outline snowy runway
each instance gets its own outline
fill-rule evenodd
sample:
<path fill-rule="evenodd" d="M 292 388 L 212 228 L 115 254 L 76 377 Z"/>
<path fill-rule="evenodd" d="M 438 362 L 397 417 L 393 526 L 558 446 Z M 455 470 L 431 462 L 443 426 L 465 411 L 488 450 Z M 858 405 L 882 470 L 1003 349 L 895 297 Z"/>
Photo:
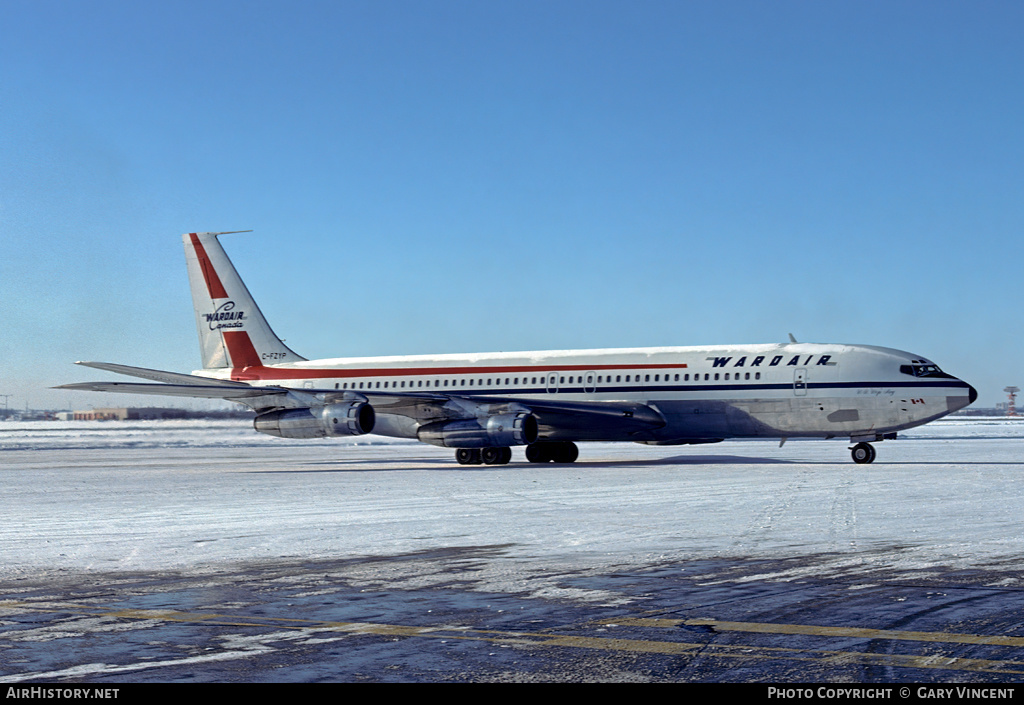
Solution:
<path fill-rule="evenodd" d="M 641 564 L 662 558 L 770 557 L 899 549 L 890 559 L 895 567 L 919 568 L 936 562 L 960 567 L 1003 563 L 1024 557 L 1024 423 L 955 421 L 924 427 L 906 439 L 878 444 L 879 460 L 869 467 L 852 464 L 842 441 L 730 442 L 710 446 L 654 448 L 630 444 L 583 444 L 580 462 L 567 466 L 526 464 L 518 448 L 512 465 L 459 467 L 448 451 L 413 443 L 288 442 L 255 434 L 244 422 L 176 422 L 94 423 L 8 424 L 0 433 L 0 496 L 6 515 L 0 534 L 4 550 L 1 578 L 52 570 L 152 570 L 221 567 L 225 562 L 283 558 L 329 558 L 380 555 L 464 545 L 507 545 L 509 558 L 573 564 Z"/>
<path fill-rule="evenodd" d="M 727 442 L 711 446 L 655 448 L 629 444 L 581 444 L 580 462 L 567 466 L 526 464 L 518 448 L 510 466 L 457 466 L 448 450 L 370 437 L 361 444 L 289 441 L 261 436 L 243 422 L 12 423 L 0 425 L 0 500 L 4 509 L 0 599 L 42 598 L 48 584 L 65 596 L 77 586 L 133 582 L 162 585 L 159 575 L 174 575 L 194 586 L 225 583 L 260 587 L 264 570 L 291 576 L 300 595 L 378 589 L 446 599 L 457 589 L 459 607 L 500 594 L 530 606 L 557 604 L 564 610 L 649 610 L 651 584 L 638 593 L 635 582 L 611 576 L 677 574 L 699 565 L 700 585 L 783 587 L 790 591 L 827 583 L 889 595 L 894 585 L 935 581 L 946 576 L 1015 597 L 1024 579 L 1024 422 L 952 419 L 914 430 L 898 441 L 878 444 L 878 460 L 870 466 L 854 465 L 842 441 Z M 57 670 L 3 666 L 0 678 Z M 329 588 L 305 574 L 303 566 L 337 576 Z M 857 626 L 884 628 L 891 615 L 880 622 L 867 613 Z M 142 672 L 98 669 L 83 679 Z M 173 672 L 151 668 L 148 676 L 158 680 Z M 690 607 L 696 594 L 679 588 Z M 765 604 L 761 618 L 771 620 L 772 607 Z M 670 592 L 655 592 L 674 605 Z"/>

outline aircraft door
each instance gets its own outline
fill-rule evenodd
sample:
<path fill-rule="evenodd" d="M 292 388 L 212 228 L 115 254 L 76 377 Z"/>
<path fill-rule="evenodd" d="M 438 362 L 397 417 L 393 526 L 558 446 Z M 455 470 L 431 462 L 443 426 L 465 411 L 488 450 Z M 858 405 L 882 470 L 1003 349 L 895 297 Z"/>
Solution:
<path fill-rule="evenodd" d="M 796 368 L 794 371 L 794 378 L 793 387 L 795 396 L 806 396 L 807 392 L 807 368 Z"/>
<path fill-rule="evenodd" d="M 547 374 L 546 381 L 546 391 L 549 393 L 557 393 L 559 388 L 558 373 L 552 372 Z"/>
<path fill-rule="evenodd" d="M 587 371 L 582 379 L 584 380 L 584 392 L 588 394 L 593 394 L 596 390 L 596 382 L 597 376 L 595 371 Z"/>

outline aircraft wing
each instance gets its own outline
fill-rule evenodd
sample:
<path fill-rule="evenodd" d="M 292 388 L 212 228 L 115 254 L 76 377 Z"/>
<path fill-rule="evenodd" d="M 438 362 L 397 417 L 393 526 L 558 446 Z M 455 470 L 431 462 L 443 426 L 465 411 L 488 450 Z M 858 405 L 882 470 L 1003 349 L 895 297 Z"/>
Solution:
<path fill-rule="evenodd" d="M 54 389 L 209 398 L 221 398 L 242 403 L 258 411 L 270 408 L 295 408 L 320 404 L 354 400 L 367 401 L 370 397 L 377 408 L 385 408 L 392 413 L 401 413 L 399 409 L 423 403 L 444 403 L 451 396 L 431 393 L 406 394 L 342 391 L 331 389 L 301 389 L 276 386 L 256 386 L 249 383 L 104 362 L 75 362 L 80 365 L 140 378 L 153 380 L 158 383 L 118 382 L 90 382 L 59 385 Z"/>
<path fill-rule="evenodd" d="M 120 382 L 91 382 L 62 385 L 54 388 L 87 391 L 225 399 L 243 404 L 260 413 L 277 409 L 307 408 L 347 401 L 367 401 L 380 413 L 407 416 L 422 424 L 445 419 L 467 419 L 514 411 L 528 411 L 534 414 L 545 437 L 553 438 L 563 434 L 577 438 L 591 434 L 599 438 L 603 429 L 614 429 L 621 433 L 634 433 L 656 429 L 665 425 L 665 420 L 657 410 L 647 405 L 634 402 L 577 402 L 513 398 L 497 396 L 469 397 L 451 393 L 413 392 L 340 391 L 333 389 L 288 388 L 279 386 L 255 386 L 247 383 L 110 363 L 79 362 L 80 365 L 152 380 L 156 383 Z"/>
<path fill-rule="evenodd" d="M 545 437 L 554 438 L 566 432 L 574 439 L 581 439 L 592 433 L 600 438 L 606 428 L 622 433 L 634 433 L 661 428 L 666 425 L 665 419 L 656 409 L 644 404 L 633 402 L 561 402 L 538 400 L 518 401 L 533 412 Z"/>

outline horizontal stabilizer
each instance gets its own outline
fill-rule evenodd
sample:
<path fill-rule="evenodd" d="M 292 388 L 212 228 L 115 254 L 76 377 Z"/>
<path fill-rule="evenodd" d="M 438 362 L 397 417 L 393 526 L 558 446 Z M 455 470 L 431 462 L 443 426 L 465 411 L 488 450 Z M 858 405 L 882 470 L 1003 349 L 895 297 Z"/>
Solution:
<path fill-rule="evenodd" d="M 158 384 L 123 382 L 88 382 L 56 386 L 54 389 L 66 389 L 71 390 L 178 396 L 202 398 L 216 398 L 232 400 L 240 400 L 264 396 L 288 394 L 288 390 L 276 387 L 268 388 L 260 388 L 244 385 L 238 387 L 215 384 Z"/>
<path fill-rule="evenodd" d="M 125 375 L 171 384 L 199 384 L 205 386 L 250 387 L 243 382 L 215 379 L 193 375 L 136 367 L 112 363 L 78 361 L 76 364 L 84 366 Z"/>

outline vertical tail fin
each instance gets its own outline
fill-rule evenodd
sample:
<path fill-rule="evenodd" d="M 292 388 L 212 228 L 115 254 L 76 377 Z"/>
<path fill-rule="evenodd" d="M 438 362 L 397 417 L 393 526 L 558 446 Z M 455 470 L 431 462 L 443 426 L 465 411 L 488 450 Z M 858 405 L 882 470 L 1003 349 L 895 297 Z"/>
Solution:
<path fill-rule="evenodd" d="M 225 233 L 188 233 L 183 235 L 183 240 L 204 369 L 237 368 L 263 365 L 267 363 L 296 362 L 305 359 L 292 351 L 274 334 L 218 240 L 217 236 Z"/>

